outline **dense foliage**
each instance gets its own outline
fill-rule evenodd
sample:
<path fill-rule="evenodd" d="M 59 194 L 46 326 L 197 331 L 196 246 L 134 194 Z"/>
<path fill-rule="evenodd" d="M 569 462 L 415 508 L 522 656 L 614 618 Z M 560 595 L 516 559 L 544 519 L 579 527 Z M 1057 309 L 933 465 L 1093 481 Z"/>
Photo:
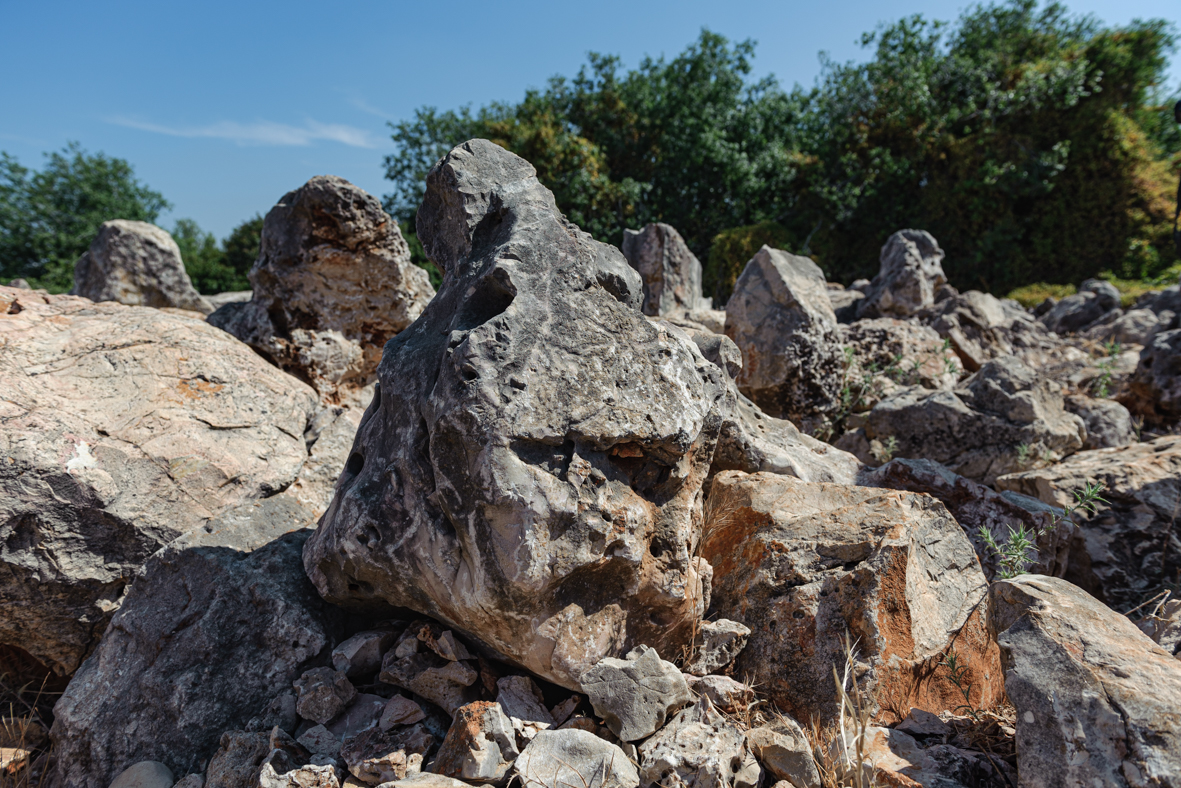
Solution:
<path fill-rule="evenodd" d="M 0 282 L 25 277 L 34 287 L 45 287 L 57 293 L 72 287 L 74 263 L 88 247 L 103 221 L 123 219 L 153 222 L 161 211 L 171 207 L 164 197 L 138 181 L 130 164 L 124 160 L 86 152 L 73 142 L 60 152 L 49 153 L 43 170 L 31 172 L 6 153 L 0 151 Z"/>
<path fill-rule="evenodd" d="M 248 274 L 259 253 L 263 217 L 257 215 L 233 228 L 228 237 L 219 246 L 212 234 L 201 230 L 193 219 L 179 219 L 172 233 L 180 249 L 186 270 L 197 290 L 204 294 L 247 290 L 251 288 Z"/>
<path fill-rule="evenodd" d="M 873 58 L 862 64 L 829 63 L 815 88 L 784 91 L 773 78 L 750 80 L 753 42 L 734 43 L 707 31 L 677 59 L 645 59 L 636 69 L 624 71 L 616 58 L 593 54 L 575 79 L 552 78 L 545 89 L 528 92 L 521 103 L 451 111 L 424 108 L 392 128 L 396 151 L 386 159 L 387 176 L 395 185 L 386 207 L 404 222 L 413 219 L 428 168 L 454 144 L 478 135 L 530 159 L 568 217 L 604 241 L 618 242 L 622 229 L 658 220 L 674 224 L 705 263 L 712 294 L 724 299 L 754 237 L 771 236 L 788 249 L 813 255 L 832 279 L 873 276 L 880 246 L 892 231 L 910 226 L 931 230 L 947 253 L 945 267 L 954 284 L 1003 292 L 1030 281 L 1075 282 L 1104 270 L 1126 278 L 1152 277 L 1177 259 L 1170 238 L 1181 138 L 1161 82 L 1174 35 L 1166 22 L 1150 20 L 1115 29 L 1068 15 L 1061 5 L 1015 0 L 1006 4 L 972 7 L 953 26 L 913 16 L 862 37 Z"/>

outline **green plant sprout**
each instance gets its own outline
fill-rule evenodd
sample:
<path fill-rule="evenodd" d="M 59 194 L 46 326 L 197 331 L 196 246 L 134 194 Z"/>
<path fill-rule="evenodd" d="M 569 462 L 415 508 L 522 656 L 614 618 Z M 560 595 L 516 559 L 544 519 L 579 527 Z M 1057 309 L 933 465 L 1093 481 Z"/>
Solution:
<path fill-rule="evenodd" d="M 949 650 L 937 665 L 948 668 L 950 679 L 963 696 L 965 702 L 952 708 L 953 713 L 961 709 L 965 709 L 975 722 L 979 723 L 981 720 L 979 711 L 971 703 L 970 695 L 971 685 L 965 678 L 968 668 L 958 662 L 958 656 L 954 650 Z"/>
<path fill-rule="evenodd" d="M 998 576 L 1003 579 L 1009 579 L 1025 573 L 1033 561 L 1030 557 L 1030 552 L 1036 549 L 1037 540 L 1056 529 L 1065 520 L 1077 525 L 1073 516 L 1080 511 L 1095 514 L 1098 503 L 1109 503 L 1099 495 L 1104 489 L 1103 483 L 1086 484 L 1083 489 L 1073 492 L 1074 502 L 1058 512 L 1053 512 L 1047 525 L 1029 530 L 1022 522 L 1015 528 L 1008 526 L 1008 536 L 1004 543 L 998 543 L 992 533 L 982 525 L 978 530 L 978 536 L 998 561 Z"/>

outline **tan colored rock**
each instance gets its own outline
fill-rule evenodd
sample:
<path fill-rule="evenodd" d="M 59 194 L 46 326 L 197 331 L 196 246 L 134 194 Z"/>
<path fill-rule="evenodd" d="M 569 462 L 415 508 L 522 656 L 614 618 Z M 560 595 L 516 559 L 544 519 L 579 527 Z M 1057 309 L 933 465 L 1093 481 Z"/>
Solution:
<path fill-rule="evenodd" d="M 179 248 L 168 232 L 154 225 L 140 221 L 112 220 L 103 223 L 88 250 L 75 264 L 73 294 L 98 302 L 112 301 L 127 305 L 161 308 L 171 307 L 208 314 L 214 310 L 212 304 L 195 290 L 185 269 Z"/>
<path fill-rule="evenodd" d="M 1022 785 L 1052 788 L 1083 785 L 1176 787 L 1181 784 L 1181 713 L 1176 700 L 1181 697 L 1181 662 L 1144 635 L 1127 619 L 1063 579 L 1026 575 L 997 583 L 992 588 L 993 620 L 1005 670 L 1005 690 L 1017 713 L 1016 739 L 1017 765 Z"/>
<path fill-rule="evenodd" d="M 784 476 L 727 472 L 715 476 L 711 490 L 711 515 L 701 552 L 714 568 L 711 612 L 745 623 L 753 632 L 735 664 L 733 673 L 746 677 L 783 711 L 800 720 L 832 721 L 838 710 L 832 676 L 832 667 L 845 668 L 845 633 L 856 642 L 858 674 L 876 700 L 875 718 L 891 721 L 897 709 L 921 708 L 938 712 L 963 701 L 945 672 L 932 667 L 948 649 L 954 648 L 975 690 L 972 702 L 989 709 L 1001 699 L 998 653 L 987 632 L 986 582 L 971 545 L 943 504 L 926 495 L 829 484 L 809 484 Z"/>
<path fill-rule="evenodd" d="M 308 456 L 303 432 L 316 406 L 313 390 L 261 360 L 251 349 L 202 321 L 157 310 L 0 287 L 0 345 L 0 521 L 0 530 L 14 534 L 0 562 L 0 642 L 15 643 L 64 675 L 73 672 L 107 624 L 138 567 L 162 545 L 205 525 L 226 508 L 279 493 L 293 482 Z"/>
<path fill-rule="evenodd" d="M 933 236 L 924 230 L 905 229 L 893 233 L 882 247 L 880 255 L 880 270 L 866 289 L 864 299 L 857 304 L 857 315 L 862 318 L 895 317 L 907 317 L 934 303 L 936 292 L 947 280 L 941 264 L 945 254 Z"/>
<path fill-rule="evenodd" d="M 970 752 L 951 745 L 939 744 L 924 748 L 911 736 L 899 730 L 870 725 L 867 729 L 861 752 L 864 759 L 861 765 L 863 784 L 907 788 L 951 788 L 955 786 L 1005 784 L 981 753 Z M 856 785 L 857 759 L 853 736 L 849 735 L 849 746 L 847 750 L 839 737 L 833 743 L 834 761 L 838 778 Z M 1026 783 L 1022 774 L 1021 786 L 1032 783 Z"/>
<path fill-rule="evenodd" d="M 411 324 L 434 295 L 427 273 L 410 262 L 409 250 L 395 221 L 383 211 L 378 200 L 342 178 L 319 175 L 283 197 L 267 215 L 262 232 L 259 258 L 250 272 L 253 294 L 251 302 L 226 304 L 209 318 L 210 322 L 243 340 L 282 368 L 309 382 L 326 402 L 338 403 L 352 391 L 373 382 L 385 343 Z"/>
<path fill-rule="evenodd" d="M 456 711 L 452 724 L 434 760 L 433 770 L 445 776 L 475 782 L 500 782 L 519 754 L 512 724 L 498 702 L 480 701 L 462 707 Z"/>
<path fill-rule="evenodd" d="M 1035 497 L 1059 508 L 1074 503 L 1074 494 L 1090 482 L 1104 485 L 1101 495 L 1109 503 L 1100 505 L 1097 515 L 1076 517 L 1082 526 L 1071 545 L 1070 569 L 1063 577 L 1114 608 L 1128 610 L 1156 592 L 1160 585 L 1181 569 L 1181 436 L 1166 436 L 1155 440 L 1111 449 L 1080 452 L 1053 466 L 1002 476 L 996 480 L 997 487 Z"/>
<path fill-rule="evenodd" d="M 417 703 L 410 699 L 400 695 L 395 695 L 389 700 L 382 713 L 379 724 L 382 730 L 388 730 L 397 725 L 407 725 L 422 721 L 425 717 L 425 713 Z"/>
<path fill-rule="evenodd" d="M 321 724 L 326 724 L 342 712 L 356 697 L 356 690 L 344 672 L 325 667 L 318 667 L 306 672 L 294 684 L 297 694 L 296 710 L 300 717 Z"/>
<path fill-rule="evenodd" d="M 808 740 L 800 726 L 794 720 L 781 716 L 769 725 L 752 729 L 746 732 L 747 746 L 767 771 L 777 780 L 785 780 L 796 788 L 821 788 L 821 778 Z"/>

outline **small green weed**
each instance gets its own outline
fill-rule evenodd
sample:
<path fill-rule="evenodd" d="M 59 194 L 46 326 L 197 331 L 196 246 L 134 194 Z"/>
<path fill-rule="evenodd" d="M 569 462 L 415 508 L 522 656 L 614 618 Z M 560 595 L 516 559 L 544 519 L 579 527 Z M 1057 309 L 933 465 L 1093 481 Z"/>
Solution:
<path fill-rule="evenodd" d="M 958 656 L 953 649 L 949 649 L 938 664 L 941 667 L 946 667 L 949 672 L 949 678 L 963 696 L 965 702 L 954 707 L 953 712 L 965 709 L 975 722 L 979 723 L 981 719 L 979 710 L 972 705 L 970 696 L 971 686 L 966 679 L 967 667 L 958 663 Z"/>
<path fill-rule="evenodd" d="M 1077 525 L 1073 517 L 1079 511 L 1096 513 L 1098 503 L 1109 503 L 1099 495 L 1104 489 L 1103 483 L 1087 483 L 1082 490 L 1073 491 L 1075 502 L 1067 506 L 1060 512 L 1052 513 L 1049 524 L 1030 530 L 1021 522 L 1016 529 L 1008 525 L 1008 537 L 1004 543 L 998 543 L 990 531 L 982 525 L 978 530 L 978 535 L 998 561 L 998 574 L 1003 580 L 1025 574 L 1032 561 L 1030 551 L 1035 551 L 1037 539 L 1054 530 L 1065 520 Z"/>

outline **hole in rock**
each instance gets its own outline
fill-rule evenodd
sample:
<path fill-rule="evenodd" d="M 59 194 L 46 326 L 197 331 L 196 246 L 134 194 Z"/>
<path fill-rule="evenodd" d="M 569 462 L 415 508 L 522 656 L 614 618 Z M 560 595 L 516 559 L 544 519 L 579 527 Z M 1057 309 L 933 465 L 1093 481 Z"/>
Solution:
<path fill-rule="evenodd" d="M 346 465 L 346 470 L 351 474 L 355 475 L 360 473 L 364 466 L 364 457 L 359 453 L 353 453 L 349 458 Z"/>

